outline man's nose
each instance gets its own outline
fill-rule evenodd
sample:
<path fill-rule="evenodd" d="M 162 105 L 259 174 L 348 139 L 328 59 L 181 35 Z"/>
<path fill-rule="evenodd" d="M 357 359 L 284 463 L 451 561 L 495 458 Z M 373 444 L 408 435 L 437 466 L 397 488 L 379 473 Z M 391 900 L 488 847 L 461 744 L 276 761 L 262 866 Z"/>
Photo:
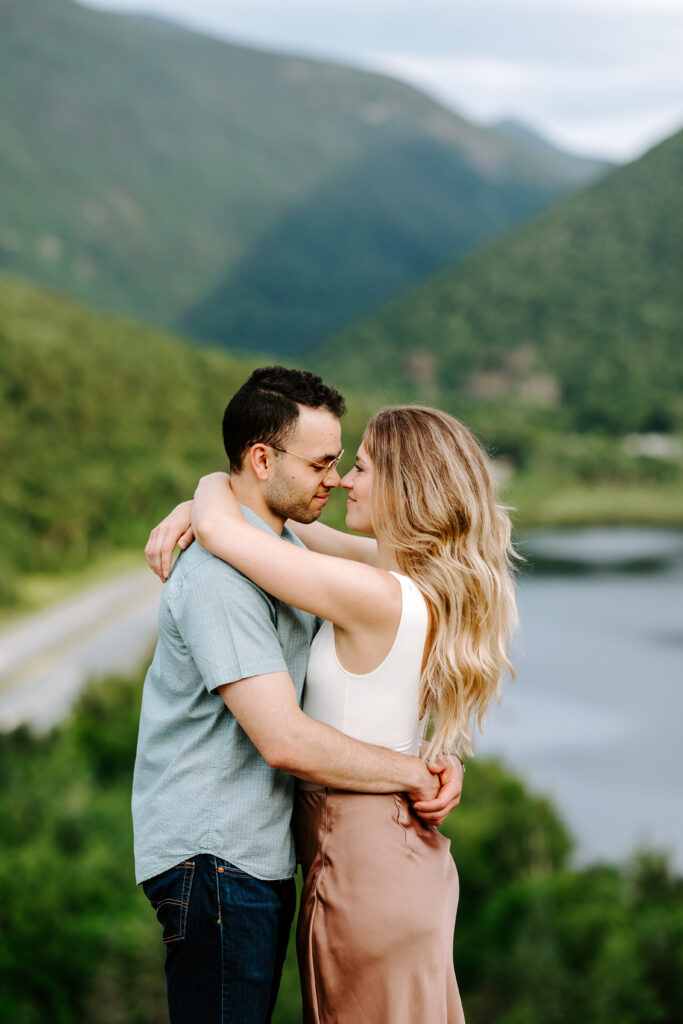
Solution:
<path fill-rule="evenodd" d="M 323 478 L 323 483 L 330 488 L 335 488 L 339 486 L 341 479 L 336 466 L 334 466 L 326 472 Z"/>

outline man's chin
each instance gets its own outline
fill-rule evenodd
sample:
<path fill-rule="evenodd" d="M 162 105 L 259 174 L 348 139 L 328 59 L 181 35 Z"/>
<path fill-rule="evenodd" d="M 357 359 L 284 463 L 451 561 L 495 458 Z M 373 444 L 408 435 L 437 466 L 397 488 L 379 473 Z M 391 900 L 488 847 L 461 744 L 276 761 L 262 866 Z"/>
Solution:
<path fill-rule="evenodd" d="M 310 524 L 318 520 L 322 512 L 322 508 L 304 508 L 299 507 L 279 510 L 278 514 L 283 516 L 286 520 L 290 520 L 305 525 Z"/>
<path fill-rule="evenodd" d="M 316 521 L 320 518 L 322 512 L 322 508 L 312 509 L 290 517 L 303 525 L 307 525 Z"/>

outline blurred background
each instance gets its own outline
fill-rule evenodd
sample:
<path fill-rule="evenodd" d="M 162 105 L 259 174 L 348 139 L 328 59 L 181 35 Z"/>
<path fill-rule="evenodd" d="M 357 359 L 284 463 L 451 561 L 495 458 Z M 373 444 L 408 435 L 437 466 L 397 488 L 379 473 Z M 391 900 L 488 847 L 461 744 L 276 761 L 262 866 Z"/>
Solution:
<path fill-rule="evenodd" d="M 494 459 L 502 499 L 514 509 L 522 628 L 515 650 L 516 682 L 507 681 L 469 766 L 462 804 L 446 824 L 463 887 L 453 955 L 469 1024 L 679 1024 L 683 1017 L 683 247 L 683 0 L 479 0 L 478 4 L 404 0 L 279 0 L 0 0 L 0 805 L 0 1017 L 18 1023 L 156 1024 L 166 1020 L 160 929 L 133 880 L 129 801 L 141 684 L 154 642 L 160 585 L 144 566 L 142 551 L 149 529 L 210 470 L 224 466 L 219 424 L 226 401 L 256 365 L 276 361 L 317 370 L 349 398 L 343 435 L 349 467 L 368 415 L 381 404 L 414 400 L 446 408 L 471 425 Z M 300 1021 L 295 963 L 289 955 L 275 1021 Z M 343 502 L 330 500 L 325 521 L 342 526 Z"/>

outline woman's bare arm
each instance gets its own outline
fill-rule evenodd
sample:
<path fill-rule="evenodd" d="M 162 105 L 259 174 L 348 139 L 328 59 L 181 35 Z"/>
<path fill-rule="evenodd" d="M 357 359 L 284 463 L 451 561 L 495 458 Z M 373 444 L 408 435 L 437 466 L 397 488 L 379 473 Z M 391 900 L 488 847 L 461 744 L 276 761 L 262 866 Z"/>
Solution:
<path fill-rule="evenodd" d="M 179 504 L 152 530 L 145 548 L 145 554 L 149 567 L 164 581 L 169 577 L 176 545 L 183 550 L 195 539 L 191 524 L 192 501 L 188 500 Z M 326 526 L 320 523 L 301 524 L 289 519 L 287 526 L 309 549 L 319 553 L 375 565 L 377 556 L 377 546 L 374 539 L 349 534 Z"/>
<path fill-rule="evenodd" d="M 233 565 L 269 593 L 286 603 L 333 621 L 343 629 L 376 629 L 398 624 L 402 606 L 401 584 L 389 572 L 363 563 L 317 553 L 284 541 L 249 524 L 243 517 L 225 474 L 217 473 L 202 478 L 196 491 L 192 512 L 192 524 L 196 538 L 205 549 Z"/>
<path fill-rule="evenodd" d="M 303 524 L 288 519 L 287 526 L 311 551 L 360 562 L 370 565 L 376 565 L 377 557 L 377 542 L 372 538 L 348 534 L 344 532 L 327 526 L 319 522 Z"/>

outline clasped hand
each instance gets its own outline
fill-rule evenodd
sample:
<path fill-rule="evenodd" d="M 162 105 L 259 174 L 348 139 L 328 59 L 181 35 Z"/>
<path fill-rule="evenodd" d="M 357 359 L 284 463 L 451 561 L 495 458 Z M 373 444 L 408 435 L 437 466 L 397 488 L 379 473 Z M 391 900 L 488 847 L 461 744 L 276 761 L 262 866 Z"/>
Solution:
<path fill-rule="evenodd" d="M 411 799 L 413 809 L 420 819 L 428 824 L 437 826 L 441 825 L 451 811 L 459 805 L 462 791 L 464 772 L 461 760 L 455 755 L 444 755 L 426 765 L 432 774 L 439 776 L 440 786 L 436 796 L 431 800 Z"/>

